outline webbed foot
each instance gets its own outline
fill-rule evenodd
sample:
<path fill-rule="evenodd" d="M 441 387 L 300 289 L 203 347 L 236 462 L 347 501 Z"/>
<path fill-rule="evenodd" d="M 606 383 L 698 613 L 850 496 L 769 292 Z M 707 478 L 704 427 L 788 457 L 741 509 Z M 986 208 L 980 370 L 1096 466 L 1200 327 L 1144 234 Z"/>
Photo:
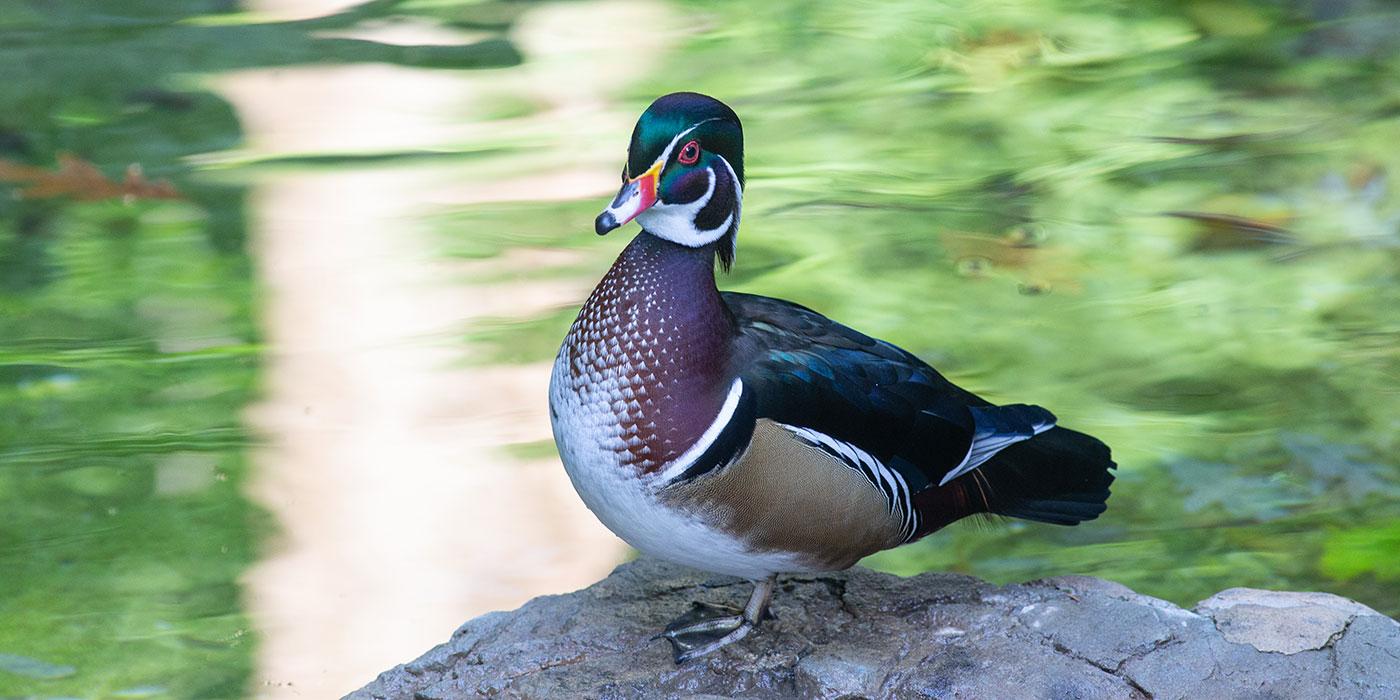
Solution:
<path fill-rule="evenodd" d="M 675 661 L 678 665 L 716 650 L 723 646 L 742 639 L 756 626 L 745 618 L 742 610 L 725 606 L 712 605 L 692 602 L 692 609 L 671 622 L 656 638 L 665 638 L 672 646 Z"/>
<path fill-rule="evenodd" d="M 710 653 L 747 636 L 766 615 L 776 580 L 775 575 L 757 583 L 748 603 L 743 610 L 724 606 L 693 602 L 690 610 L 668 624 L 664 631 L 652 639 L 665 638 L 672 646 L 675 661 L 677 665 Z"/>

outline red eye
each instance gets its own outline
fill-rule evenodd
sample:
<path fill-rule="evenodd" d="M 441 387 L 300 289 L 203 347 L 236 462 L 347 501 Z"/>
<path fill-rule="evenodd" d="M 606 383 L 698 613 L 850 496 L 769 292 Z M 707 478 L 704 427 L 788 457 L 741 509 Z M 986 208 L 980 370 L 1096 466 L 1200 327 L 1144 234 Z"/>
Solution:
<path fill-rule="evenodd" d="M 681 164 L 690 165 L 695 164 L 698 160 L 700 153 L 700 149 L 698 141 L 693 140 L 686 143 L 681 150 L 678 156 L 678 160 Z"/>

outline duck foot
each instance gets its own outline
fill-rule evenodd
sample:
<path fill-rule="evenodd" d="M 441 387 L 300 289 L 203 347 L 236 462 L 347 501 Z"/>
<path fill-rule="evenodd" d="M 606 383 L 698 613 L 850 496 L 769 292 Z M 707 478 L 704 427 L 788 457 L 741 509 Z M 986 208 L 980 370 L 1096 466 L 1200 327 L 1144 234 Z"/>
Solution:
<path fill-rule="evenodd" d="M 653 638 L 665 638 L 672 646 L 675 661 L 677 665 L 710 653 L 747 636 L 765 616 L 775 584 L 775 575 L 757 583 L 753 593 L 744 610 L 723 606 L 695 602 L 689 611 L 667 625 L 664 631 Z"/>
<path fill-rule="evenodd" d="M 708 606 L 696 603 L 691 611 L 669 624 L 664 632 L 658 635 L 670 642 L 677 665 L 712 652 L 724 646 L 744 638 L 756 626 L 741 615 L 709 616 Z"/>

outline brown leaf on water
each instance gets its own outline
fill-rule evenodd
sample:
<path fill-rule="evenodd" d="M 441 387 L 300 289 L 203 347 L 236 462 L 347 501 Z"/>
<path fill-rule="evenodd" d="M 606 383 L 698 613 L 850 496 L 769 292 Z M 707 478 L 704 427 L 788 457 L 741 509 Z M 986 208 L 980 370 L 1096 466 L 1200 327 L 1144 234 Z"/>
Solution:
<path fill-rule="evenodd" d="M 998 28 L 981 35 L 964 37 L 961 44 L 970 49 L 989 47 L 1010 46 L 1037 45 L 1041 40 L 1040 35 L 1035 33 L 1025 33 L 1007 28 Z"/>
<path fill-rule="evenodd" d="M 144 177 L 139 166 L 134 164 L 127 168 L 124 179 L 119 182 L 109 178 L 91 163 L 70 154 L 58 154 L 58 166 L 56 170 L 49 170 L 0 158 L 0 181 L 23 185 L 16 193 L 21 198 L 38 199 L 66 197 L 80 201 L 94 201 L 118 198 L 129 202 L 138 199 L 181 199 L 181 195 L 168 180 L 149 180 Z"/>
<path fill-rule="evenodd" d="M 1370 161 L 1357 163 L 1348 169 L 1346 176 L 1348 186 L 1354 191 L 1361 191 L 1373 186 L 1383 186 L 1387 175 L 1386 169 L 1381 164 Z"/>
<path fill-rule="evenodd" d="M 1012 72 L 1034 60 L 1042 51 L 1042 40 L 1038 34 L 1025 34 L 1009 30 L 1000 30 L 976 37 L 969 37 L 957 45 L 933 53 L 931 58 L 942 66 L 965 74 L 973 86 L 981 86 L 999 82 Z"/>
<path fill-rule="evenodd" d="M 1285 215 L 1262 217 L 1250 217 L 1226 214 L 1190 211 L 1167 211 L 1162 215 L 1194 221 L 1198 226 L 1198 231 L 1191 247 L 1197 251 L 1214 251 L 1280 245 L 1296 244 L 1299 240 L 1295 234 L 1284 227 L 1290 219 Z"/>
<path fill-rule="evenodd" d="M 943 246 L 953 260 L 961 265 L 967 261 L 975 264 L 979 261 L 997 267 L 1023 269 L 1030 264 L 1035 247 L 1015 243 L 1003 237 L 991 235 L 951 231 L 944 231 L 939 235 Z"/>
<path fill-rule="evenodd" d="M 1002 236 L 955 231 L 945 231 L 940 234 L 941 243 L 961 274 L 971 277 L 985 276 L 999 270 L 1010 271 L 1018 281 L 1021 292 L 1028 294 L 1044 294 L 1056 289 L 1076 291 L 1082 287 L 1072 273 L 1075 266 L 1063 249 L 1043 246 L 1032 227 L 1019 226 Z"/>

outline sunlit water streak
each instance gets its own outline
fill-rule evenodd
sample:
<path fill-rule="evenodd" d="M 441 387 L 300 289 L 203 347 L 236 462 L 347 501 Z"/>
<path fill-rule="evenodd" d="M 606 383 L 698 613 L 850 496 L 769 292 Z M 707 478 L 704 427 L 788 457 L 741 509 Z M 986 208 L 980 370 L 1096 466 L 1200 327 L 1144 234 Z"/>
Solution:
<path fill-rule="evenodd" d="M 257 451 L 253 495 L 276 515 L 281 530 L 264 561 L 246 576 L 247 597 L 261 640 L 255 688 L 262 698 L 322 696 L 350 691 L 384 669 L 444 640 L 463 619 L 491 610 L 513 608 L 534 595 L 570 590 L 591 583 L 624 557 L 626 549 L 582 507 L 555 459 L 506 459 L 497 446 L 549 440 L 545 400 L 547 366 L 461 367 L 464 350 L 450 339 L 480 314 L 521 314 L 578 301 L 587 289 L 550 281 L 481 287 L 468 284 L 472 275 L 530 269 L 531 255 L 483 265 L 445 262 L 420 219 L 437 208 L 471 202 L 598 195 L 612 182 L 612 162 L 601 178 L 578 176 L 454 184 L 461 167 L 424 165 L 266 174 L 253 193 L 255 254 L 265 292 L 264 325 L 269 345 L 265 401 L 250 414 L 268 444 Z M 451 146 L 468 135 L 450 116 L 472 99 L 474 74 L 369 66 L 339 66 L 242 72 L 219 78 L 220 89 L 238 107 L 254 157 L 286 154 L 417 151 Z M 546 47 L 545 68 L 569 66 L 552 35 L 529 37 L 530 28 L 602 36 L 586 24 L 618 18 L 644 22 L 656 13 L 642 4 L 549 7 L 521 21 L 522 44 Z M 556 109 L 585 120 L 607 86 L 578 75 L 547 76 L 548 84 L 568 84 L 589 103 L 561 102 Z M 564 51 L 597 52 L 598 44 L 574 42 Z M 410 41 L 399 26 L 393 39 Z"/>

